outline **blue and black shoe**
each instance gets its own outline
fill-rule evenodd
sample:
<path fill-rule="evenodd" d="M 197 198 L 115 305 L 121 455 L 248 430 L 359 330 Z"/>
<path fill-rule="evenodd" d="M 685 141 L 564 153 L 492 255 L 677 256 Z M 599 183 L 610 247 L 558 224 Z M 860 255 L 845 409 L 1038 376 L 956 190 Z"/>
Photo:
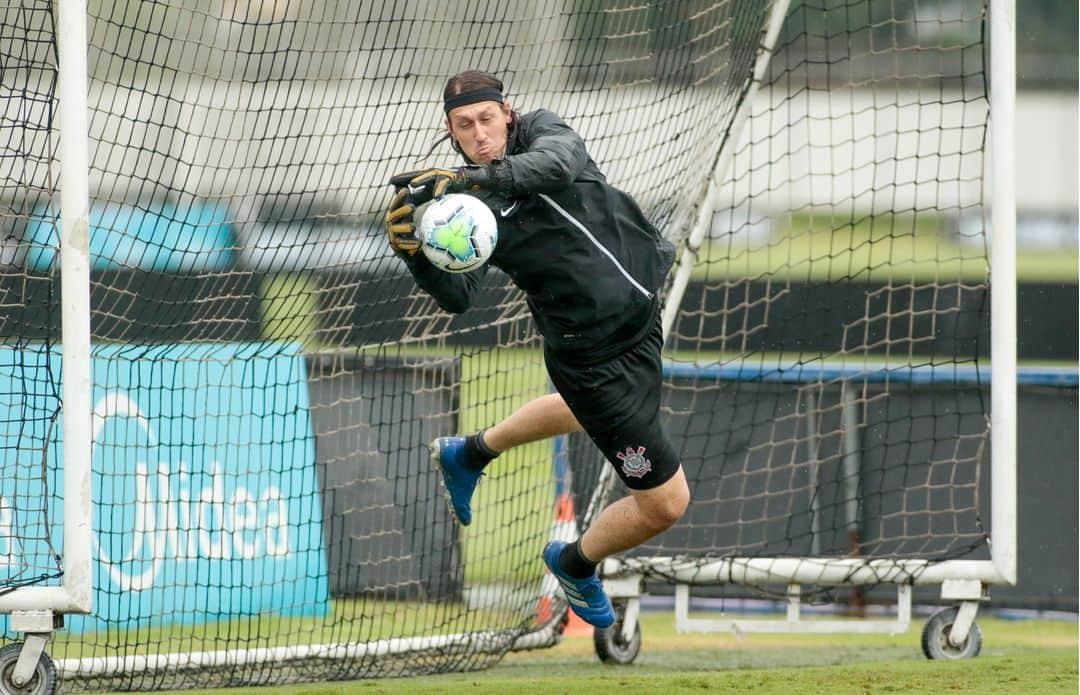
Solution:
<path fill-rule="evenodd" d="M 444 489 L 450 511 L 462 525 L 468 526 L 472 521 L 471 498 L 476 486 L 483 473 L 470 466 L 465 446 L 466 437 L 441 437 L 434 440 L 431 445 L 431 458 L 442 474 Z"/>
<path fill-rule="evenodd" d="M 567 543 L 563 541 L 550 541 L 543 551 L 543 560 L 552 574 L 558 581 L 564 592 L 571 608 L 581 619 L 597 628 L 608 628 L 615 622 L 615 615 L 611 601 L 604 591 L 600 579 L 595 573 L 589 577 L 581 579 L 568 576 L 560 567 L 559 557 Z"/>

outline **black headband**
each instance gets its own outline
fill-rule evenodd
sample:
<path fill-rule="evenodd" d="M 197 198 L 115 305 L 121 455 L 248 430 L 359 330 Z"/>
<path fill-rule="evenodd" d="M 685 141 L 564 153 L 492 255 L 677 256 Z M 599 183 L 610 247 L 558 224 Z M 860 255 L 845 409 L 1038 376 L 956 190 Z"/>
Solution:
<path fill-rule="evenodd" d="M 470 104 L 486 101 L 495 101 L 501 104 L 504 102 L 504 97 L 500 90 L 493 87 L 485 87 L 475 90 L 455 95 L 444 100 L 444 112 L 448 115 L 451 110 L 458 107 Z"/>

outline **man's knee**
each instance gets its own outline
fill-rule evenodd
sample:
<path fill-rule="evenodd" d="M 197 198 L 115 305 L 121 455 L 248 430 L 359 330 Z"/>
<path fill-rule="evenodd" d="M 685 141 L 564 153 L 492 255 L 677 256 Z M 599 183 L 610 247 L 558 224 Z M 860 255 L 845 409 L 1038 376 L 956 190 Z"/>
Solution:
<path fill-rule="evenodd" d="M 682 517 L 688 507 L 690 499 L 690 492 L 684 475 L 681 469 L 674 477 L 653 490 L 639 492 L 635 493 L 640 507 L 649 524 L 658 531 L 666 529 L 678 522 Z"/>

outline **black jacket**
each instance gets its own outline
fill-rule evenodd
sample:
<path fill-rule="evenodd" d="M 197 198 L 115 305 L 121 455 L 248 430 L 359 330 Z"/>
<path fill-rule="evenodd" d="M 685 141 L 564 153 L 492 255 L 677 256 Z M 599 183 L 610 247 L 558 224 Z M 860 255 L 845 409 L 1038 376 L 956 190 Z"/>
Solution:
<path fill-rule="evenodd" d="M 499 239 L 489 264 L 505 271 L 526 294 L 528 304 L 548 348 L 583 362 L 598 361 L 638 343 L 650 327 L 657 307 L 655 295 L 674 260 L 674 247 L 659 234 L 630 196 L 610 185 L 590 157 L 580 136 L 552 112 L 539 110 L 520 116 L 509 135 L 506 157 L 494 166 L 498 190 L 471 193 L 489 205 L 498 221 Z M 416 281 L 448 312 L 465 312 L 479 283 L 481 272 L 454 274 L 438 270 L 420 253 L 405 259 Z"/>

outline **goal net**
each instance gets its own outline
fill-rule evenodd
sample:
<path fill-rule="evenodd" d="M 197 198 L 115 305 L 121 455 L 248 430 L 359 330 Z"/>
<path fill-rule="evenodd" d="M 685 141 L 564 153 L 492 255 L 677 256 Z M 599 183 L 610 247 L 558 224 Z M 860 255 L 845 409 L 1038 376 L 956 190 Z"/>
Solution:
<path fill-rule="evenodd" d="M 59 340 L 59 300 L 57 288 L 45 274 L 32 272 L 25 260 L 38 251 L 17 241 L 34 218 L 44 222 L 49 203 L 57 192 L 57 173 L 52 166 L 59 150 L 52 129 L 56 100 L 57 64 L 51 16 L 47 3 L 17 5 L 4 7 L 0 35 L 0 64 L 4 65 L 0 85 L 0 173 L 2 177 L 0 219 L 3 235 L 0 271 L 0 405 L 2 412 L 2 468 L 0 488 L 0 596 L 26 586 L 57 586 L 61 573 L 58 539 L 51 533 L 49 510 L 58 492 L 50 486 L 50 470 L 55 471 L 55 441 L 60 429 L 60 365 L 47 359 Z"/>
<path fill-rule="evenodd" d="M 988 106 L 983 2 L 792 3 L 766 65 L 724 135 L 717 162 L 714 218 L 685 239 L 683 262 L 667 304 L 665 422 L 681 453 L 694 500 L 682 523 L 626 556 L 646 561 L 623 564 L 656 580 L 698 585 L 748 583 L 755 588 L 726 590 L 720 596 L 783 598 L 793 582 L 826 602 L 836 584 L 917 583 L 928 567 L 946 560 L 989 558 L 987 513 L 989 420 L 989 285 L 983 202 Z M 573 446 L 575 470 L 591 467 L 595 479 L 606 474 L 585 442 Z M 578 501 L 595 498 L 589 479 L 578 490 Z"/>
<path fill-rule="evenodd" d="M 735 0 L 418 3 L 207 0 L 88 3 L 90 252 L 92 290 L 94 613 L 70 618 L 50 649 L 71 689 L 142 689 L 388 676 L 484 668 L 510 650 L 551 644 L 563 611 L 538 554 L 552 533 L 565 533 L 589 520 L 589 497 L 606 475 L 595 452 L 571 443 L 572 497 L 551 441 L 502 455 L 477 489 L 473 525 L 461 529 L 447 512 L 427 447 L 433 437 L 476 430 L 549 390 L 536 333 L 520 292 L 494 271 L 468 314 L 446 315 L 416 285 L 387 246 L 381 222 L 392 172 L 457 162 L 448 145 L 429 152 L 442 131 L 441 90 L 448 74 L 475 67 L 502 75 L 514 108 L 555 110 L 583 135 L 596 162 L 681 249 L 687 271 L 672 285 L 665 418 L 691 480 L 694 503 L 685 521 L 644 550 L 706 563 L 718 557 L 817 555 L 946 559 L 984 547 L 976 499 L 987 426 L 978 384 L 961 394 L 954 384 L 984 350 L 986 284 L 980 187 L 986 112 L 980 3 L 767 2 Z M 44 581 L 63 571 L 60 429 L 58 190 L 69 176 L 56 151 L 56 19 L 48 1 L 3 4 L 3 194 L 4 487 L 0 492 L 0 555 L 9 559 L 5 586 Z M 928 394 L 917 387 L 925 375 L 948 388 Z"/>

